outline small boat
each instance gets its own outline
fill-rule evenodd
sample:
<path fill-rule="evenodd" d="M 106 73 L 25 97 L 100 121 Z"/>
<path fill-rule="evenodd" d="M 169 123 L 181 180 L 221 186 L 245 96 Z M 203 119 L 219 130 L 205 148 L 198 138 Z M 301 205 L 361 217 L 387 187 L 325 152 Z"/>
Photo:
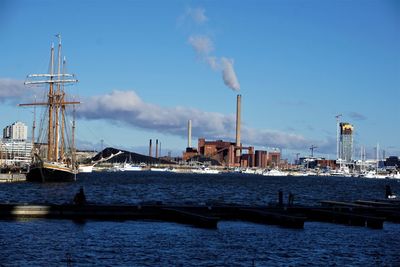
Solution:
<path fill-rule="evenodd" d="M 245 168 L 247 169 L 241 170 L 241 173 L 248 174 L 255 174 L 256 172 L 256 170 L 249 168 Z"/>
<path fill-rule="evenodd" d="M 120 171 L 141 171 L 144 169 L 140 166 L 135 165 L 128 163 L 124 163 L 122 167 L 121 166 Z"/>
<path fill-rule="evenodd" d="M 277 169 L 271 169 L 273 170 L 264 171 L 262 175 L 267 176 L 288 176 L 288 173 L 286 172 L 281 171 Z"/>
<path fill-rule="evenodd" d="M 220 172 L 219 170 L 213 169 L 206 167 L 200 167 L 202 168 L 194 169 L 192 171 L 193 173 L 200 174 L 219 174 Z"/>
<path fill-rule="evenodd" d="M 360 175 L 360 177 L 367 178 L 371 178 L 384 179 L 388 177 L 385 175 L 379 174 L 375 171 L 370 171 L 362 175 Z"/>
<path fill-rule="evenodd" d="M 387 176 L 387 178 L 396 179 L 400 179 L 400 173 L 398 172 L 394 173 L 393 173 Z"/>
<path fill-rule="evenodd" d="M 93 172 L 93 169 L 94 165 L 79 165 L 78 169 L 78 173 L 89 173 Z"/>

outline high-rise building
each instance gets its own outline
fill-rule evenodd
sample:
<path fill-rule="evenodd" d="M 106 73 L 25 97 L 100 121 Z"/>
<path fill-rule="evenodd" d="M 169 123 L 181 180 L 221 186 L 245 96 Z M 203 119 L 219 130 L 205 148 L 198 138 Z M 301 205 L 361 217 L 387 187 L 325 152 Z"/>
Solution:
<path fill-rule="evenodd" d="M 350 163 L 352 161 L 353 151 L 353 137 L 354 127 L 350 124 L 345 122 L 341 122 L 339 126 L 340 126 L 340 130 L 339 151 L 339 157 L 342 161 Z"/>
<path fill-rule="evenodd" d="M 27 138 L 27 131 L 28 131 L 27 127 L 24 123 L 20 122 L 16 122 L 11 125 L 7 126 L 3 129 L 3 138 L 5 139 L 22 140 L 26 140 Z"/>

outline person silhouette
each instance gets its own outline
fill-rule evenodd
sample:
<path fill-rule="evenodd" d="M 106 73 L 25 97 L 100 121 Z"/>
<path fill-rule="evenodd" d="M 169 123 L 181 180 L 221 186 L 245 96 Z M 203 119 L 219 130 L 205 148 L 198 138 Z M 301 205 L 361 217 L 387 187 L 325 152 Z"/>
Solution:
<path fill-rule="evenodd" d="M 80 188 L 79 192 L 75 195 L 74 200 L 73 199 L 74 204 L 78 205 L 82 205 L 86 204 L 86 197 L 84 193 L 83 187 L 80 187 Z"/>

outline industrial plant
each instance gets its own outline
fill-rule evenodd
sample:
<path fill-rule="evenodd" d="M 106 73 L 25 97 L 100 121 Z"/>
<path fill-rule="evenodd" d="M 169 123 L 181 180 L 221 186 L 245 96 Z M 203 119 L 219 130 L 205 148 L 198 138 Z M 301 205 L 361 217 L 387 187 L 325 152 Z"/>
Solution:
<path fill-rule="evenodd" d="M 188 145 L 182 157 L 184 161 L 189 161 L 200 156 L 214 160 L 220 163 L 220 165 L 228 167 L 240 167 L 247 168 L 251 167 L 264 168 L 268 166 L 278 166 L 281 159 L 280 151 L 274 151 L 270 152 L 261 150 L 255 150 L 253 146 L 244 146 L 241 142 L 241 95 L 239 94 L 236 101 L 236 135 L 235 142 L 220 140 L 207 140 L 204 138 L 199 138 L 197 148 L 193 148 L 191 140 L 192 138 L 191 120 L 188 121 Z"/>

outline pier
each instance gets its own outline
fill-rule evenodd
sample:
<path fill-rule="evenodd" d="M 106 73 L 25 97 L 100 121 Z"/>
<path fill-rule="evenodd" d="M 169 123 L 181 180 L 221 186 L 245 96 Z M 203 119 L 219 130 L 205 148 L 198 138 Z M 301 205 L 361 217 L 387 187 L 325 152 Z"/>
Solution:
<path fill-rule="evenodd" d="M 21 182 L 26 181 L 26 174 L 24 173 L 17 173 L 11 172 L 9 173 L 0 173 L 0 183 L 5 182 Z"/>
<path fill-rule="evenodd" d="M 268 225 L 275 225 L 287 228 L 300 229 L 304 228 L 304 223 L 308 221 L 324 222 L 377 229 L 382 229 L 385 221 L 400 223 L 400 201 L 386 201 L 360 200 L 355 202 L 322 201 L 320 206 L 302 206 L 298 205 L 288 206 L 273 205 L 265 206 L 248 206 L 229 204 L 197 205 L 165 205 L 160 202 L 148 203 L 143 203 L 135 205 L 100 205 L 96 204 L 78 205 L 70 204 L 54 205 L 32 204 L 0 204 L 0 220 L 13 220 L 25 218 L 68 219 L 77 221 L 94 220 L 122 221 L 129 220 L 145 220 L 175 222 L 209 229 L 218 229 L 218 221 L 245 221 Z"/>

